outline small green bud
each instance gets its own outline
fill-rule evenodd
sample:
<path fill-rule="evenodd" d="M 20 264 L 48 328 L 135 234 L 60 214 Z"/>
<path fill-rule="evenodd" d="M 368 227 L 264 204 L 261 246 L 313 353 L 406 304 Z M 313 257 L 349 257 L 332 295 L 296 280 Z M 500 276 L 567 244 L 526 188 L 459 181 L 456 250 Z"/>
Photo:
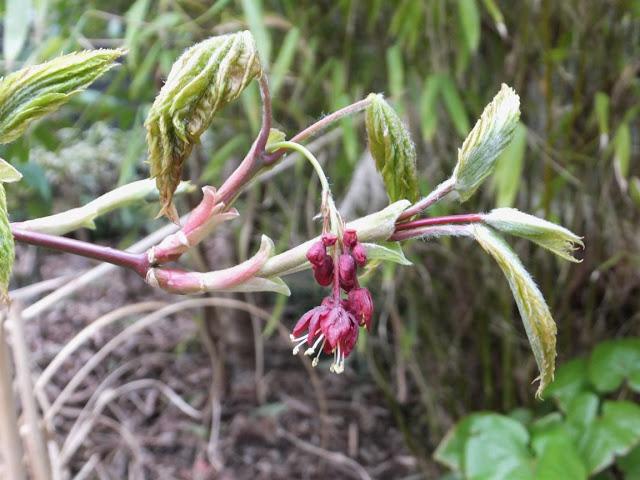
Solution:
<path fill-rule="evenodd" d="M 528 239 L 549 250 L 568 261 L 579 262 L 571 253 L 578 247 L 585 247 L 580 237 L 564 227 L 512 208 L 498 208 L 483 216 L 483 221 L 496 229 L 506 233 Z"/>
<path fill-rule="evenodd" d="M 540 372 L 540 382 L 536 395 L 539 399 L 546 386 L 553 381 L 555 368 L 556 346 L 556 326 L 545 300 L 537 286 L 516 255 L 506 242 L 494 230 L 480 224 L 475 224 L 472 226 L 475 238 L 486 252 L 490 254 L 498 264 L 506 277 L 519 310 L 537 364 Z"/>
<path fill-rule="evenodd" d="M 380 94 L 369 94 L 371 102 L 366 110 L 365 120 L 370 152 L 374 158 L 377 169 L 383 177 L 388 196 L 392 202 L 403 199 L 414 201 L 418 198 L 418 185 L 416 167 L 416 150 L 409 133 L 399 116 Z"/>
<path fill-rule="evenodd" d="M 462 202 L 470 198 L 479 186 L 494 169 L 497 158 L 511 140 L 520 115 L 519 106 L 519 98 L 513 89 L 504 84 L 499 92 L 484 110 L 481 116 L 465 140 L 458 152 L 458 161 L 453 173 L 454 189 L 459 195 Z"/>
<path fill-rule="evenodd" d="M 160 215 L 164 214 L 176 222 L 178 217 L 172 202 L 173 194 L 180 181 L 184 162 L 201 135 L 209 126 L 215 114 L 226 105 L 237 98 L 250 82 L 262 73 L 255 44 L 250 32 L 244 31 L 210 38 L 187 49 L 174 64 L 164 85 L 153 103 L 146 120 L 147 137 L 151 177 L 156 179 L 162 205 Z"/>
<path fill-rule="evenodd" d="M 38 65 L 24 68 L 8 75 L 0 80 L 0 143 L 8 143 L 19 137 L 26 129 L 30 123 L 55 110 L 68 101 L 70 97 L 84 89 L 101 75 L 113 67 L 115 60 L 123 54 L 122 50 L 113 50 L 102 49 L 68 54 Z"/>

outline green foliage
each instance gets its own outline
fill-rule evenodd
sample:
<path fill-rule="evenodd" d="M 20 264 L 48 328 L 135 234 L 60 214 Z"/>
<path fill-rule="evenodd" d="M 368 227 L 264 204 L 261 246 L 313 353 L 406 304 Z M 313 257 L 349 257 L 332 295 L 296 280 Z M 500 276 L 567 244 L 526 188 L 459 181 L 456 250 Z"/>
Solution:
<path fill-rule="evenodd" d="M 545 300 L 539 289 L 514 252 L 502 238 L 489 228 L 479 225 L 473 227 L 474 236 L 484 250 L 495 259 L 507 279 L 522 318 L 524 326 L 540 372 L 540 383 L 535 396 L 540 397 L 546 387 L 553 379 L 554 375 L 556 351 L 556 326 Z"/>
<path fill-rule="evenodd" d="M 631 401 L 602 399 L 599 395 L 623 388 L 622 377 L 627 378 L 632 389 L 631 379 L 640 364 L 640 338 L 630 338 L 605 342 L 596 347 L 589 358 L 572 360 L 559 369 L 556 381 L 547 388 L 547 393 L 556 401 L 562 412 L 548 413 L 529 423 L 520 422 L 515 415 L 510 417 L 493 413 L 475 413 L 461 420 L 443 439 L 434 455 L 435 459 L 467 480 L 486 479 L 581 480 L 605 471 L 615 464 L 631 479 L 640 472 L 640 405 Z M 614 369 L 614 381 L 610 383 L 611 369 Z"/>
<path fill-rule="evenodd" d="M 484 216 L 484 221 L 492 227 L 502 232 L 517 236 L 531 241 L 545 248 L 566 260 L 574 262 L 579 262 L 573 255 L 573 251 L 577 249 L 577 245 L 584 248 L 584 244 L 579 236 L 561 226 L 537 217 L 512 208 L 499 208 L 493 210 Z"/>
<path fill-rule="evenodd" d="M 108 70 L 113 67 L 115 60 L 123 54 L 122 50 L 92 50 L 61 56 L 55 59 L 32 67 L 28 67 L 8 75 L 0 81 L 0 143 L 8 143 L 21 136 L 29 124 L 47 114 L 54 111 Z"/>
<path fill-rule="evenodd" d="M 151 177 L 156 179 L 162 205 L 161 215 L 167 215 L 172 221 L 177 221 L 178 217 L 172 202 L 173 194 L 181 179 L 183 164 L 201 135 L 209 126 L 215 114 L 226 105 L 236 99 L 253 79 L 262 73 L 255 44 L 250 33 L 246 31 L 228 35 L 213 37 L 197 44 L 186 50 L 174 64 L 164 85 L 154 102 L 146 119 L 147 136 Z"/>
<path fill-rule="evenodd" d="M 397 114 L 381 95 L 370 94 L 371 102 L 366 111 L 365 119 L 370 151 L 375 161 L 376 167 L 382 176 L 389 197 L 392 202 L 402 199 L 415 201 L 418 196 L 416 165 L 416 151 L 408 131 Z"/>
<path fill-rule="evenodd" d="M 458 160 L 452 176 L 455 182 L 455 189 L 462 201 L 468 200 L 480 185 L 492 172 L 499 156 L 511 140 L 520 115 L 519 106 L 519 98 L 513 89 L 503 84 L 501 90 L 484 110 L 480 118 L 466 138 L 458 153 Z"/>

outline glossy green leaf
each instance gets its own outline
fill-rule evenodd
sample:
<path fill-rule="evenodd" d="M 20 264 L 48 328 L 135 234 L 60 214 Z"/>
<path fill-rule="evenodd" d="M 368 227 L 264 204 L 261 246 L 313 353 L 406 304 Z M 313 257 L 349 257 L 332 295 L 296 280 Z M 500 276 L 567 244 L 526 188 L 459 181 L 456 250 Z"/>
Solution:
<path fill-rule="evenodd" d="M 513 207 L 521 184 L 525 155 L 527 144 L 527 128 L 519 122 L 514 131 L 513 138 L 499 157 L 496 162 L 495 170 L 492 177 L 495 190 L 496 206 L 501 207 Z"/>
<path fill-rule="evenodd" d="M 640 479 L 640 445 L 636 446 L 636 447 L 623 457 L 619 459 L 618 464 L 627 479 Z"/>
<path fill-rule="evenodd" d="M 573 399 L 588 388 L 587 367 L 587 360 L 579 358 L 570 361 L 562 365 L 556 372 L 555 380 L 547 388 L 546 393 L 556 400 L 562 410 L 566 412 Z"/>
<path fill-rule="evenodd" d="M 597 390 L 604 393 L 612 392 L 620 388 L 624 381 L 628 380 L 629 385 L 635 392 L 640 392 L 640 338 L 625 338 L 623 339 L 606 341 L 599 344 L 594 350 L 590 358 L 588 366 L 588 378 Z"/>
<path fill-rule="evenodd" d="M 382 176 L 389 197 L 392 202 L 402 199 L 414 201 L 418 198 L 418 186 L 416 166 L 416 151 L 409 132 L 398 115 L 381 95 L 370 94 L 371 102 L 366 111 L 365 121 L 371 154 L 375 161 L 376 167 Z"/>
<path fill-rule="evenodd" d="M 527 430 L 518 422 L 502 415 L 489 416 L 482 421 L 474 421 L 471 427 L 471 433 L 465 445 L 464 456 L 464 477 L 470 480 L 534 480 L 533 471 L 533 458 L 529 452 L 528 445 L 529 436 Z"/>
<path fill-rule="evenodd" d="M 455 471 L 464 473 L 465 478 L 473 479 L 488 478 L 495 479 L 506 478 L 504 474 L 516 474 L 523 466 L 526 474 L 530 459 L 527 448 L 529 437 L 526 429 L 517 421 L 502 415 L 491 413 L 479 413 L 470 415 L 461 421 L 448 432 L 437 448 L 434 454 L 434 459 Z M 530 476 L 520 477 L 515 476 L 511 478 L 531 478 Z"/>
<path fill-rule="evenodd" d="M 546 439 L 543 450 L 539 455 L 535 467 L 535 480 L 585 480 L 588 478 L 585 466 L 571 438 L 563 432 L 555 432 Z"/>
<path fill-rule="evenodd" d="M 612 464 L 616 456 L 625 455 L 640 442 L 640 406 L 634 403 L 626 401 L 610 401 L 604 403 L 602 415 L 587 427 L 578 443 L 578 449 L 588 471 L 593 474 L 601 471 Z"/>
<path fill-rule="evenodd" d="M 594 421 L 598 413 L 598 409 L 600 402 L 599 398 L 595 393 L 589 392 L 581 392 L 573 398 L 568 406 L 566 418 L 569 423 L 577 427 L 585 428 Z"/>

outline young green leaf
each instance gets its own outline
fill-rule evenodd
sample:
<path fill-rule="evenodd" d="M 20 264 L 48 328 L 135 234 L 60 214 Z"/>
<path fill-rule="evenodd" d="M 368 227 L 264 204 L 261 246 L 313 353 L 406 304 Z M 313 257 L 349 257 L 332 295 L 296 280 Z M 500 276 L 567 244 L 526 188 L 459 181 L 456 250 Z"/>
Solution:
<path fill-rule="evenodd" d="M 171 220 L 176 221 L 178 217 L 172 202 L 173 194 L 180 181 L 183 164 L 201 135 L 209 126 L 215 114 L 226 105 L 237 98 L 249 83 L 262 73 L 254 40 L 248 30 L 237 33 L 210 38 L 191 47 L 175 62 L 163 87 L 153 103 L 146 120 L 147 137 L 151 178 L 155 178 L 161 197 L 162 209 L 160 213 L 168 216 Z"/>
<path fill-rule="evenodd" d="M 581 238 L 566 228 L 512 208 L 498 208 L 483 216 L 483 221 L 492 227 L 502 232 L 528 239 L 549 250 L 568 261 L 579 262 L 572 254 L 578 246 L 585 247 Z"/>
<path fill-rule="evenodd" d="M 540 398 L 545 388 L 554 379 L 554 374 L 556 351 L 556 326 L 548 307 L 539 289 L 516 255 L 506 242 L 490 228 L 476 224 L 473 228 L 475 237 L 485 251 L 494 258 L 502 270 L 507 279 L 519 310 L 540 372 L 540 384 L 535 395 Z"/>
<path fill-rule="evenodd" d="M 470 198 L 479 186 L 492 171 L 495 166 L 497 158 L 511 140 L 520 115 L 519 106 L 519 98 L 513 89 L 503 84 L 500 91 L 486 108 L 458 151 L 458 161 L 452 176 L 455 182 L 455 189 L 463 202 Z"/>
<path fill-rule="evenodd" d="M 98 77 L 113 67 L 115 60 L 123 54 L 123 50 L 112 50 L 102 49 L 68 54 L 38 65 L 27 67 L 4 77 L 0 82 L 0 143 L 8 143 L 19 137 L 26 129 L 30 123 L 55 110 L 68 101 L 71 96 L 84 89 Z"/>
<path fill-rule="evenodd" d="M 416 200 L 418 196 L 418 185 L 416 167 L 416 151 L 408 131 L 397 114 L 381 95 L 372 93 L 369 97 L 372 103 L 367 107 L 365 119 L 370 150 L 378 170 L 382 175 L 389 198 L 392 202 L 401 199 Z"/>

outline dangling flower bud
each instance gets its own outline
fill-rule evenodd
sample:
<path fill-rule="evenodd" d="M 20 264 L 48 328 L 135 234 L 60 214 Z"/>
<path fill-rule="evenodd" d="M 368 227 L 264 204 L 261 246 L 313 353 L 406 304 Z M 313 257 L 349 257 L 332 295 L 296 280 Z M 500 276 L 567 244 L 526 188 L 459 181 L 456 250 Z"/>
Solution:
<path fill-rule="evenodd" d="M 314 266 L 320 266 L 323 262 L 327 254 L 325 245 L 322 241 L 318 241 L 313 244 L 307 252 L 306 257 L 310 263 Z"/>
<path fill-rule="evenodd" d="M 355 288 L 348 293 L 347 309 L 354 315 L 360 326 L 364 326 L 368 331 L 371 325 L 371 321 L 374 309 L 373 301 L 370 293 L 367 288 Z"/>
<path fill-rule="evenodd" d="M 352 255 L 357 265 L 361 267 L 365 265 L 367 261 L 367 256 L 366 251 L 364 247 L 361 243 L 357 243 L 352 250 Z"/>
<path fill-rule="evenodd" d="M 331 257 L 327 255 L 323 258 L 322 262 L 318 265 L 313 265 L 314 278 L 319 285 L 323 286 L 327 286 L 331 284 L 333 279 L 334 266 Z"/>
<path fill-rule="evenodd" d="M 355 285 L 357 280 L 356 273 L 356 266 L 354 258 L 350 254 L 346 254 L 342 253 L 339 258 L 339 278 L 340 286 L 347 292 L 351 290 Z"/>
<path fill-rule="evenodd" d="M 343 242 L 345 246 L 349 249 L 353 248 L 357 243 L 358 241 L 357 232 L 352 229 L 348 229 L 344 231 L 343 238 Z"/>
<path fill-rule="evenodd" d="M 321 238 L 322 243 L 327 247 L 334 246 L 337 241 L 337 237 L 335 234 L 331 233 L 324 233 Z"/>

